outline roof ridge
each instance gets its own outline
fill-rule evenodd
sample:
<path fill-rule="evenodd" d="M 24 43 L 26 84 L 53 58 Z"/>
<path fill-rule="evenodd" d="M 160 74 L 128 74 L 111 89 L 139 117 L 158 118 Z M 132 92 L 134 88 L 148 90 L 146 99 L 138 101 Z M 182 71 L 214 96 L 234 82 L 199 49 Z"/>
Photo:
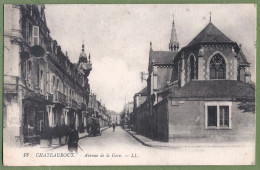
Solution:
<path fill-rule="evenodd" d="M 201 42 L 234 42 L 228 37 L 212 23 L 208 23 L 197 35 L 193 38 L 187 46 L 191 46 L 197 44 Z"/>

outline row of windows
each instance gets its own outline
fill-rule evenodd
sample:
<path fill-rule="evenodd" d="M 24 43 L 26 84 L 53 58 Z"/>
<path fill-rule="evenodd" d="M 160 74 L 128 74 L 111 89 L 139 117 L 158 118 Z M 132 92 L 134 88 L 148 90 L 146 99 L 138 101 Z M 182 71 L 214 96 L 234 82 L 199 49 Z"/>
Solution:
<path fill-rule="evenodd" d="M 217 53 L 211 58 L 209 68 L 210 79 L 226 79 L 226 64 L 224 59 L 221 55 Z M 187 76 L 188 81 L 199 78 L 198 77 L 198 63 L 195 57 L 196 56 L 191 55 L 187 61 Z M 184 66 L 183 65 L 182 60 L 179 60 L 178 63 L 178 77 L 180 78 L 181 75 L 179 74 L 181 73 Z"/>
<path fill-rule="evenodd" d="M 54 75 L 49 76 L 49 79 L 47 74 L 45 77 L 45 73 L 43 69 L 44 68 L 38 68 L 38 71 L 36 71 L 36 79 L 37 83 L 39 86 L 40 93 L 44 95 L 47 92 L 51 92 L 49 93 L 53 94 L 57 91 L 58 91 L 65 95 L 68 101 L 74 100 L 78 102 L 83 102 L 83 96 L 80 95 L 74 90 L 64 83 L 58 78 Z M 22 76 L 25 81 L 28 88 L 32 89 L 33 85 L 32 80 L 32 62 L 30 61 L 26 61 L 22 63 Z M 48 86 L 48 82 L 50 82 L 49 87 Z M 47 80 L 48 78 L 49 80 L 49 81 Z"/>
<path fill-rule="evenodd" d="M 38 45 L 42 46 L 46 50 L 50 52 L 59 63 L 65 66 L 66 70 L 75 82 L 76 80 L 79 84 L 83 85 L 84 81 L 77 73 L 77 69 L 74 69 L 74 65 L 70 63 L 70 61 L 66 59 L 65 55 L 61 51 L 60 45 L 58 46 L 57 42 L 52 40 L 48 33 L 47 28 L 42 21 L 45 21 L 45 17 L 44 10 L 40 5 L 26 5 L 25 10 L 29 16 L 24 14 L 24 10 L 23 13 L 22 23 L 22 31 L 24 40 L 31 46 Z M 53 93 L 54 89 L 58 89 L 62 93 L 70 95 L 69 88 L 66 91 L 66 84 L 63 88 L 63 84 L 58 78 L 55 82 L 52 82 L 52 87 L 46 87 L 46 80 L 43 80 L 44 71 L 40 70 L 37 74 L 37 80 L 41 94 L 48 89 Z M 22 66 L 22 72 L 23 76 L 27 82 L 27 85 L 30 89 L 32 85 L 32 70 L 33 70 L 31 61 L 27 61 L 21 64 Z M 80 98 L 79 95 L 72 91 L 71 94 L 74 100 Z"/>
<path fill-rule="evenodd" d="M 64 71 L 67 71 L 69 75 L 73 77 L 75 81 L 77 81 L 81 84 L 84 82 L 77 72 L 76 68 L 75 70 L 73 64 L 71 64 L 69 60 L 65 60 L 66 57 L 64 55 L 61 50 L 61 49 L 60 45 L 59 47 L 56 41 L 51 40 L 47 42 L 44 41 L 44 35 L 40 34 L 40 27 L 36 25 L 33 25 L 31 21 L 27 19 L 23 23 L 24 40 L 31 46 L 38 45 L 39 45 L 45 49 L 47 48 L 47 44 L 49 45 L 47 50 L 50 50 L 54 57 L 58 62 L 59 63 L 65 66 L 66 70 Z"/>
<path fill-rule="evenodd" d="M 67 100 L 68 101 L 75 100 L 77 102 L 83 102 L 83 96 L 81 96 L 74 90 L 64 83 L 58 78 L 54 75 L 53 76 L 52 74 L 51 79 L 50 93 L 55 93 L 55 91 L 58 91 L 62 93 L 66 96 Z"/>

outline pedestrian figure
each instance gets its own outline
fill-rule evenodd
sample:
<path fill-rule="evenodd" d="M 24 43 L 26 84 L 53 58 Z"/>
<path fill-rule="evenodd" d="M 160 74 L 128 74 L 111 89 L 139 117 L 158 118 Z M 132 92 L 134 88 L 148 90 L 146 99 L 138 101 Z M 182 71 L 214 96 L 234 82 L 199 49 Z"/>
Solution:
<path fill-rule="evenodd" d="M 113 132 L 115 132 L 115 124 L 113 122 Z"/>
<path fill-rule="evenodd" d="M 70 126 L 66 125 L 65 126 L 66 135 L 65 133 L 66 140 L 65 138 L 66 143 L 68 143 L 69 135 L 71 131 L 72 130 Z"/>
<path fill-rule="evenodd" d="M 68 146 L 68 150 L 71 152 L 76 152 L 77 154 L 78 148 L 78 144 L 79 136 L 78 132 L 74 127 L 74 125 L 70 125 L 70 129 L 71 129 L 69 133 Z"/>

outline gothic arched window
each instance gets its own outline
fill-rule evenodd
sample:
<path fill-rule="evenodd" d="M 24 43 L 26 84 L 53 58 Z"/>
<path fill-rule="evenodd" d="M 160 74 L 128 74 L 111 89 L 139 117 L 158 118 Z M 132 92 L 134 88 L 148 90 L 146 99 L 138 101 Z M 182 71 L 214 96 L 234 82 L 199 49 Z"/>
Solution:
<path fill-rule="evenodd" d="M 190 80 L 193 80 L 194 79 L 195 69 L 195 65 L 194 56 L 192 56 L 194 55 L 190 56 Z"/>
<path fill-rule="evenodd" d="M 219 54 L 217 54 L 213 56 L 210 62 L 210 79 L 224 79 L 226 78 L 225 74 L 226 76 L 226 64 L 224 58 Z"/>

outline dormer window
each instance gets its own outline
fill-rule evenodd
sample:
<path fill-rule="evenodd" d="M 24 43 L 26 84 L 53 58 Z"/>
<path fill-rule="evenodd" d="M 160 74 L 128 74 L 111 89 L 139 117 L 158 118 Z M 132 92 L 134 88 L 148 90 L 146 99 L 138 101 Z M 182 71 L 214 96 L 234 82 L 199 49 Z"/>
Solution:
<path fill-rule="evenodd" d="M 217 54 L 213 56 L 210 62 L 210 79 L 226 79 L 226 64 L 224 58 L 219 54 Z"/>

